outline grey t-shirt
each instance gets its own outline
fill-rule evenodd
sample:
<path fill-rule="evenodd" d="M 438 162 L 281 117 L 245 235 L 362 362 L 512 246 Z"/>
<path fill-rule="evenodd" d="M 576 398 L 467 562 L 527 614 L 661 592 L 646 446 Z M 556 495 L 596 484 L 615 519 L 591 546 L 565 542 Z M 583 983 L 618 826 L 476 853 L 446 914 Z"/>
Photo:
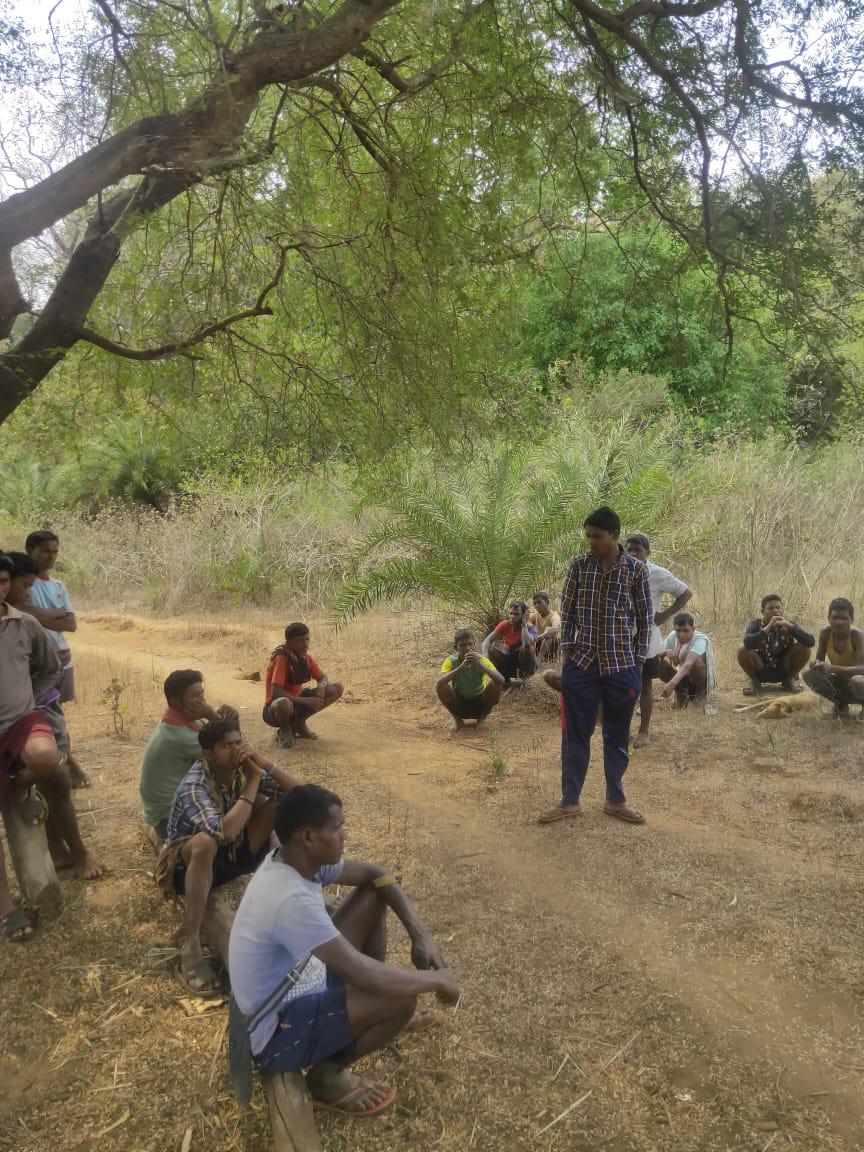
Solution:
<path fill-rule="evenodd" d="M 342 863 L 321 867 L 314 880 L 306 880 L 292 867 L 282 862 L 275 851 L 267 857 L 249 883 L 234 919 L 229 944 L 229 967 L 232 990 L 238 1006 L 245 1016 L 252 1015 L 277 989 L 292 968 L 309 956 L 300 981 L 258 1025 L 249 1038 L 253 1054 L 261 1053 L 278 1026 L 279 1009 L 290 1000 L 322 990 L 326 987 L 326 969 L 322 962 L 308 954 L 340 934 L 327 912 L 323 895 L 323 886 L 337 882 L 342 870 Z"/>
<path fill-rule="evenodd" d="M 0 734 L 6 731 L 18 720 L 36 707 L 35 701 L 56 684 L 61 668 L 57 653 L 45 630 L 33 617 L 7 604 L 0 613 Z"/>

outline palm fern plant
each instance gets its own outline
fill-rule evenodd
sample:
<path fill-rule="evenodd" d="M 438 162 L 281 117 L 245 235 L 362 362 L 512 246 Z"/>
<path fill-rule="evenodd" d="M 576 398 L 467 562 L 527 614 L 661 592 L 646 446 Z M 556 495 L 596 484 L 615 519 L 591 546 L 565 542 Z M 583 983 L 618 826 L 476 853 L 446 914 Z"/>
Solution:
<path fill-rule="evenodd" d="M 407 596 L 430 597 L 442 603 L 460 619 L 488 632 L 502 618 L 510 599 L 528 597 L 535 589 L 554 583 L 569 556 L 580 549 L 582 520 L 590 509 L 605 502 L 614 505 L 630 525 L 650 532 L 669 509 L 672 494 L 671 459 L 674 450 L 665 428 L 641 429 L 627 417 L 599 429 L 576 414 L 550 443 L 537 449 L 502 447 L 488 459 L 435 476 L 406 475 L 392 482 L 376 523 L 361 544 L 355 576 L 344 584 L 330 612 L 337 627 L 380 602 Z"/>

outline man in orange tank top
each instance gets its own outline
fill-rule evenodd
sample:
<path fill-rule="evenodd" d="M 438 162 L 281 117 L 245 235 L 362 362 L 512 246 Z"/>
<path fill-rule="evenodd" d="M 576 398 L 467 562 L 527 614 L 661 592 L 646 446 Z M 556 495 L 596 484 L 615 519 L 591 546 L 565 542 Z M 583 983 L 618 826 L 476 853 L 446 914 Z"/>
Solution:
<path fill-rule="evenodd" d="M 854 611 L 852 602 L 845 598 L 836 598 L 830 603 L 828 611 L 829 624 L 820 631 L 816 656 L 802 677 L 811 690 L 833 702 L 835 719 L 848 719 L 850 703 L 864 703 L 864 630 L 853 627 Z"/>

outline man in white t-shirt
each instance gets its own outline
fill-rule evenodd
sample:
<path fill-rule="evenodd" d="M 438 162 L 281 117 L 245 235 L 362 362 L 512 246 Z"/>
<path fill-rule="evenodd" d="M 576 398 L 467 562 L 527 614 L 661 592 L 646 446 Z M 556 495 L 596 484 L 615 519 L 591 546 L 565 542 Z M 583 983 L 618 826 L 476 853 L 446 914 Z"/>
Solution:
<path fill-rule="evenodd" d="M 348 1071 L 351 1063 L 382 1047 L 413 1021 L 416 1028 L 427 1022 L 415 1015 L 417 996 L 430 991 L 445 1003 L 456 1004 L 460 992 L 439 951 L 395 877 L 379 865 L 343 859 L 345 835 L 341 799 L 318 785 L 301 785 L 279 800 L 274 829 L 282 847 L 268 854 L 247 887 L 235 917 L 230 938 L 229 967 L 233 994 L 240 1012 L 253 1020 L 249 1038 L 253 1057 L 264 1073 L 279 1074 L 308 1068 L 306 1079 L 315 1107 L 351 1116 L 373 1116 L 393 1105 L 395 1091 Z M 386 964 L 386 913 L 390 907 L 410 936 L 413 969 Z M 323 886 L 336 883 L 354 889 L 330 919 L 324 904 Z"/>
<path fill-rule="evenodd" d="M 693 593 L 689 585 L 649 559 L 650 542 L 647 536 L 638 533 L 628 536 L 626 543 L 627 552 L 646 563 L 653 611 L 653 621 L 649 641 L 648 655 L 642 670 L 642 685 L 640 699 L 640 728 L 633 742 L 633 749 L 647 746 L 650 741 L 650 726 L 653 708 L 652 680 L 659 676 L 659 658 L 664 649 L 664 642 L 660 626 L 679 613 L 692 597 Z M 663 595 L 673 596 L 673 600 L 667 608 L 662 608 Z"/>

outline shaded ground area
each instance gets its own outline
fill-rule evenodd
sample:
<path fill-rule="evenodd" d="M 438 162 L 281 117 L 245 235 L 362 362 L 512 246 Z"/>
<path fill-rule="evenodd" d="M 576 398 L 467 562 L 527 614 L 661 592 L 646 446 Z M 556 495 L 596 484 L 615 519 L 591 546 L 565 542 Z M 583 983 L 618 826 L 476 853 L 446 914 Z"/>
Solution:
<path fill-rule="evenodd" d="M 238 704 L 248 736 L 299 775 L 337 789 L 345 799 L 352 853 L 395 864 L 464 985 L 464 999 L 437 1033 L 400 1040 L 370 1070 L 399 1087 L 397 1107 L 378 1123 L 322 1122 L 326 1148 L 356 1152 L 491 1150 L 823 1150 L 864 1148 L 861 1015 L 864 976 L 860 905 L 864 803 L 858 727 L 838 731 L 819 709 L 773 723 L 730 713 L 741 692 L 734 670 L 721 664 L 720 717 L 686 719 L 658 706 L 653 745 L 632 759 L 629 791 L 650 822 L 643 828 L 624 827 L 602 816 L 599 763 L 589 779 L 583 819 L 540 829 L 532 819 L 558 793 L 557 716 L 555 696 L 535 682 L 509 695 L 482 736 L 450 737 L 431 685 L 441 657 L 437 622 L 379 616 L 312 646 L 327 670 L 347 683 L 346 698 L 318 720 L 321 741 L 281 752 L 260 720 L 262 685 L 236 677 L 262 667 L 279 631 L 262 626 L 145 620 L 93 614 L 76 637 L 82 698 L 70 716 L 79 752 L 95 783 L 77 798 L 84 830 L 115 867 L 110 879 L 85 887 L 65 881 L 68 909 L 30 948 L 0 948 L 3 990 L 0 1066 L 0 1147 L 30 1152 L 52 1149 L 180 1149 L 259 1149 L 268 1147 L 261 1098 L 247 1114 L 233 1104 L 224 1057 L 224 1009 L 201 1011 L 170 976 L 178 918 L 145 875 L 154 860 L 137 823 L 137 772 L 143 740 L 161 710 L 160 681 L 173 666 L 201 667 L 211 700 Z"/>

